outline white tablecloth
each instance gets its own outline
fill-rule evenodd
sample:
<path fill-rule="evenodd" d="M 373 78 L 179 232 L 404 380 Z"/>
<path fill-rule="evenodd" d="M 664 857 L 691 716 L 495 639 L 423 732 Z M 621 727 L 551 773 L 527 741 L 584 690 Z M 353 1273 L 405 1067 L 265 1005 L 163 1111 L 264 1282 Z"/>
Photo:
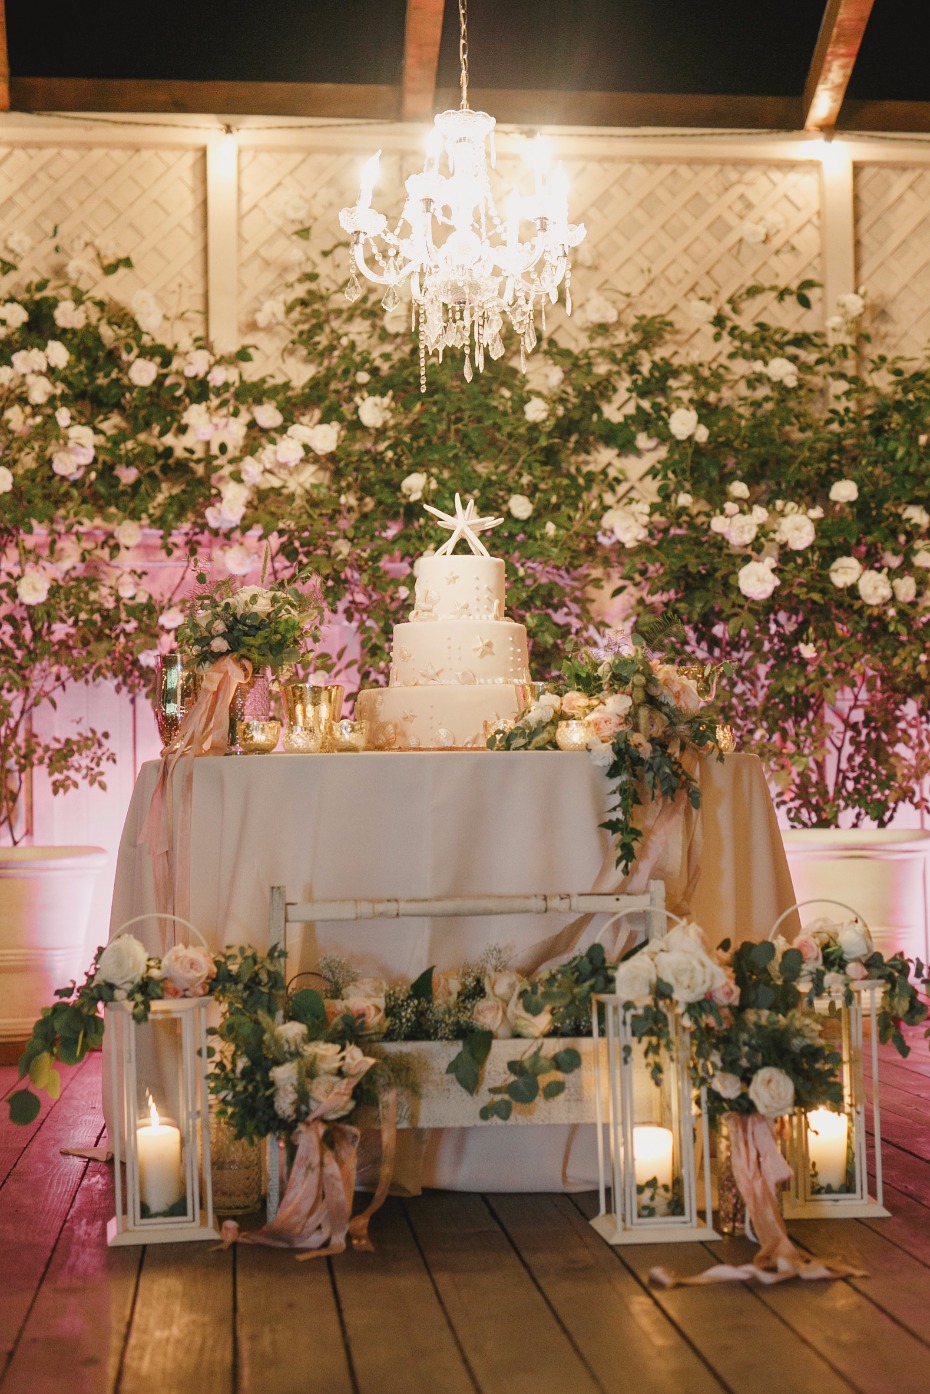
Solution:
<path fill-rule="evenodd" d="M 284 884 L 289 900 L 610 891 L 619 883 L 609 836 L 599 827 L 607 807 L 608 781 L 584 753 L 375 752 L 316 756 L 279 755 L 197 760 L 194 769 L 190 915 L 212 948 L 243 942 L 268 947 L 268 888 Z M 760 763 L 753 755 L 732 754 L 722 762 L 701 762 L 703 854 L 691 911 L 714 939 L 762 938 L 794 898 L 780 835 Z M 599 926 L 553 916 L 410 920 L 308 926 L 295 934 L 291 971 L 313 968 L 321 952 L 338 952 L 359 962 L 366 974 L 412 979 L 428 966 L 456 966 L 493 943 L 510 945 L 515 965 L 527 970 L 593 936 Z M 448 1130 L 430 1140 L 424 1183 L 464 1189 L 556 1189 L 561 1187 L 567 1135 L 561 1127 Z M 118 862 L 110 932 L 156 906 L 148 851 L 139 839 L 159 769 L 155 761 L 143 766 L 130 804 Z M 580 1184 L 593 1184 L 593 1129 L 581 1129 L 567 1171 Z M 154 920 L 132 928 L 156 953 L 174 941 L 171 926 Z"/>

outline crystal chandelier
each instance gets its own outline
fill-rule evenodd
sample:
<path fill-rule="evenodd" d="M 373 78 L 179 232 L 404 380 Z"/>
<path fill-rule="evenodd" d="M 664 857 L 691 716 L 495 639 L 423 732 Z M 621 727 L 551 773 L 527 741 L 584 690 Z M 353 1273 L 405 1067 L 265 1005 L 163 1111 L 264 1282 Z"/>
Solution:
<path fill-rule="evenodd" d="M 358 201 L 340 212 L 340 225 L 351 237 L 351 273 L 344 295 L 352 303 L 363 293 L 356 272 L 386 288 L 381 304 L 388 311 L 400 304 L 399 288 L 409 277 L 412 297 L 412 327 L 419 337 L 421 391 L 425 391 L 427 354 L 456 348 L 464 351 L 464 377 L 471 381 L 474 367 L 483 371 L 486 353 L 495 360 L 506 352 L 502 336 L 508 320 L 519 340 L 521 367 L 536 343 L 536 310 L 545 331 L 545 301 L 556 302 L 560 285 L 564 280 L 566 312 L 571 313 L 569 250 L 584 240 L 585 227 L 568 222 L 567 178 L 561 164 L 552 171 L 544 143 L 538 135 L 525 155 L 533 177 L 532 192 L 509 191 L 501 218 L 492 194 L 488 165 L 495 166 L 494 117 L 468 108 L 468 57 L 466 0 L 459 0 L 461 107 L 438 114 L 428 137 L 424 171 L 406 178 L 406 200 L 394 231 L 389 230 L 387 218 L 370 206 L 379 168 L 380 150 L 364 164 Z"/>

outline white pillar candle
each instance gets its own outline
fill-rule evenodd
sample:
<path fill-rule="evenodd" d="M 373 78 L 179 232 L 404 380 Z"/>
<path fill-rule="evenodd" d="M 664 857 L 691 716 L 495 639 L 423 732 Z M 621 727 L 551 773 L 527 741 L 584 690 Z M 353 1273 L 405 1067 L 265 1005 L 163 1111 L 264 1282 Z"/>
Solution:
<path fill-rule="evenodd" d="M 181 1161 L 181 1134 L 177 1127 L 161 1122 L 156 1108 L 153 1102 L 150 1106 L 150 1122 L 140 1125 L 137 1131 L 137 1142 L 141 1200 L 151 1215 L 163 1214 L 185 1195 Z"/>
<path fill-rule="evenodd" d="M 809 1156 L 812 1169 L 816 1167 L 818 1185 L 822 1187 L 830 1186 L 836 1191 L 846 1186 L 848 1135 L 848 1116 L 823 1108 L 810 1111 L 807 1115 Z"/>
<path fill-rule="evenodd" d="M 636 1125 L 633 1130 L 634 1169 L 637 1186 L 644 1186 L 654 1179 L 660 1187 L 671 1188 L 673 1177 L 673 1135 L 671 1129 L 653 1125 Z"/>

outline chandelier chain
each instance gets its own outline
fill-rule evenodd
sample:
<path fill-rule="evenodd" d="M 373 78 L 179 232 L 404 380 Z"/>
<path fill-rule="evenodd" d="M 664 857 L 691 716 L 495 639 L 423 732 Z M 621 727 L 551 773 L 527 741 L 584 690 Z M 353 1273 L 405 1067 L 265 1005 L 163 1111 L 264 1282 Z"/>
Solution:
<path fill-rule="evenodd" d="M 460 109 L 464 110 L 468 109 L 468 44 L 467 21 L 466 0 L 458 0 L 460 35 L 459 47 L 461 98 Z"/>

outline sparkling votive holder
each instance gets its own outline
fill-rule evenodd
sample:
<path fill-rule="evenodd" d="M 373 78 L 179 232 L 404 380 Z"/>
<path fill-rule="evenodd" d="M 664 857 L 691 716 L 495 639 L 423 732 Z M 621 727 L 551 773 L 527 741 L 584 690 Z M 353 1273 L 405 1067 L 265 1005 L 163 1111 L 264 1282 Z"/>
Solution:
<path fill-rule="evenodd" d="M 485 739 L 488 744 L 494 742 L 492 748 L 503 748 L 503 743 L 515 724 L 514 719 L 494 718 L 485 721 L 483 727 Z"/>
<path fill-rule="evenodd" d="M 328 748 L 335 752 L 358 752 L 363 751 L 367 748 L 369 723 L 365 721 L 357 721 L 346 719 L 340 719 L 332 724 L 328 737 Z"/>
<path fill-rule="evenodd" d="M 582 751 L 586 750 L 592 734 L 591 730 L 587 722 L 583 720 L 559 721 L 556 730 L 556 741 L 559 748 L 564 751 Z"/>
<path fill-rule="evenodd" d="M 324 685 L 293 679 L 282 684 L 287 722 L 284 743 L 285 750 L 291 753 L 312 753 L 326 748 L 333 724 L 340 721 L 344 691 L 342 685 Z"/>
<path fill-rule="evenodd" d="M 155 719 L 165 752 L 171 750 L 177 738 L 183 718 L 196 701 L 201 686 L 202 672 L 188 656 L 181 652 L 169 652 L 159 656 L 156 665 Z"/>

